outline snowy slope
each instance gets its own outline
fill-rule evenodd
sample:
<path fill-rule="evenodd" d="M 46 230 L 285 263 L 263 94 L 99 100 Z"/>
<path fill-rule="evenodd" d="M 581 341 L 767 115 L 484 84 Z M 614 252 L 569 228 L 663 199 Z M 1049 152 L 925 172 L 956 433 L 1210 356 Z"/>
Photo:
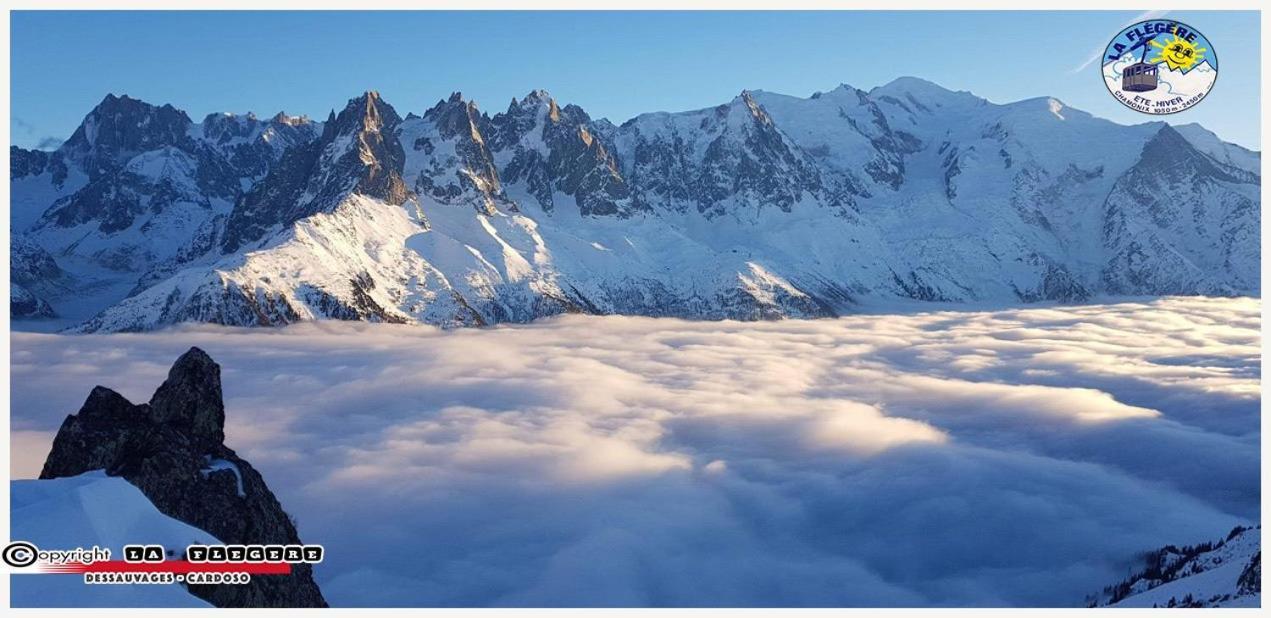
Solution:
<path fill-rule="evenodd" d="M 1214 543 L 1183 547 L 1167 546 L 1149 555 L 1147 569 L 1110 588 L 1110 606 L 1122 607 L 1260 607 L 1260 526 L 1250 528 L 1236 528 L 1227 538 Z"/>
<path fill-rule="evenodd" d="M 26 285 L 62 315 L 82 320 L 155 278 L 148 272 L 186 254 L 208 249 L 217 220 L 227 216 L 242 193 L 267 172 L 286 149 L 301 145 L 315 138 L 318 124 L 280 113 L 267 121 L 251 115 L 213 114 L 199 124 L 169 105 L 156 106 L 124 96 L 109 95 L 87 115 L 79 129 L 55 152 L 11 150 L 11 230 L 37 244 L 53 258 L 66 275 L 60 285 Z"/>
<path fill-rule="evenodd" d="M 866 92 L 846 85 L 805 99 L 749 90 L 720 106 L 687 112 L 643 114 L 617 127 L 537 90 L 491 117 L 457 92 L 419 115 L 399 113 L 372 91 L 352 100 L 320 125 L 280 116 L 268 122 L 212 116 L 200 125 L 178 120 L 181 138 L 152 137 L 111 177 L 127 195 L 170 196 L 159 209 L 90 200 L 57 200 L 28 233 L 76 280 L 130 284 L 128 299 L 96 297 L 67 308 L 97 314 L 78 330 L 139 330 L 189 320 L 258 326 L 326 318 L 459 325 L 519 322 L 563 312 L 744 319 L 838 315 L 867 304 L 907 300 L 1008 303 L 1082 300 L 1100 294 L 1254 294 L 1259 290 L 1260 156 L 1224 143 L 1199 127 L 1113 124 L 1045 97 L 1000 105 L 915 78 L 903 78 Z M 60 152 L 68 161 L 101 159 L 74 137 Z M 238 161 L 231 153 L 254 144 L 260 156 Z M 70 294 L 42 296 L 60 313 Z M 205 170 L 225 168 L 224 182 L 207 180 Z M 102 123 L 89 116 L 85 136 Z"/>
<path fill-rule="evenodd" d="M 1240 146 L 1222 141 L 1217 135 L 1198 124 L 1192 123 L 1173 127 L 1181 134 L 1195 147 L 1216 160 L 1229 166 L 1255 174 L 1260 174 L 1260 153 L 1248 150 Z"/>
<path fill-rule="evenodd" d="M 165 548 L 181 552 L 189 544 L 219 544 L 212 535 L 161 514 L 138 489 L 121 478 L 108 476 L 98 471 L 63 479 L 11 481 L 10 486 L 10 538 L 30 542 L 42 549 L 69 549 L 96 546 L 112 550 L 112 559 L 121 559 L 123 544 L 162 544 Z M 181 585 L 85 585 L 80 575 L 30 575 L 11 575 L 11 604 L 15 607 L 206 607 L 207 603 L 190 594 Z"/>

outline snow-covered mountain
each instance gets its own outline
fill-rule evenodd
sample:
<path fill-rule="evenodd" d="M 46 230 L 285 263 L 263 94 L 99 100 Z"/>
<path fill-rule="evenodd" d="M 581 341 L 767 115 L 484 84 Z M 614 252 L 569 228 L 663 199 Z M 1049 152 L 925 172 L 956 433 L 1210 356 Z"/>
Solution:
<path fill-rule="evenodd" d="M 28 297 L 11 299 L 39 315 L 41 301 L 85 331 L 145 330 L 187 320 L 263 326 L 325 317 L 458 326 L 518 321 L 564 312 L 749 319 L 835 315 L 895 300 L 1020 302 L 1082 300 L 1098 294 L 1259 294 L 1260 154 L 1225 143 L 1198 126 L 1117 125 L 1043 97 L 1002 105 L 914 78 L 903 78 L 868 92 L 845 86 L 804 99 L 754 90 L 709 110 L 641 115 L 617 127 L 537 90 L 492 116 L 458 93 L 418 115 L 400 113 L 372 91 L 354 99 L 321 124 L 301 118 L 213 115 L 196 124 L 178 110 L 109 95 L 65 145 L 52 153 L 11 149 L 15 279 Z M 29 280 L 16 275 L 37 269 L 43 250 L 58 271 Z"/>
<path fill-rule="evenodd" d="M 1234 528 L 1225 539 L 1182 547 L 1170 545 L 1146 554 L 1143 568 L 1119 583 L 1104 590 L 1091 604 L 1121 607 L 1260 607 L 1260 526 Z"/>

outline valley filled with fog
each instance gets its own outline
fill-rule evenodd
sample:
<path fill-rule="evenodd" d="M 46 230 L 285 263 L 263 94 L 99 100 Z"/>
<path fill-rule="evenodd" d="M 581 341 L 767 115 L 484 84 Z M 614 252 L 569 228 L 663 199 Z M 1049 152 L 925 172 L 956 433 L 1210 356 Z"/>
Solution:
<path fill-rule="evenodd" d="M 946 311 L 771 322 L 697 321 L 627 317 L 561 316 L 523 325 L 461 329 L 323 321 L 273 329 L 186 326 L 145 334 L 73 335 L 11 334 L 12 477 L 36 477 L 61 419 L 77 410 L 94 384 L 108 385 L 135 402 L 146 402 L 176 356 L 197 344 L 223 367 L 228 444 L 257 468 L 298 524 L 301 538 L 328 550 L 315 575 L 331 605 L 885 605 L 1074 605 L 1123 576 L 1141 552 L 1168 544 L 1202 542 L 1259 519 L 1260 299 L 1191 297 L 989 311 Z"/>

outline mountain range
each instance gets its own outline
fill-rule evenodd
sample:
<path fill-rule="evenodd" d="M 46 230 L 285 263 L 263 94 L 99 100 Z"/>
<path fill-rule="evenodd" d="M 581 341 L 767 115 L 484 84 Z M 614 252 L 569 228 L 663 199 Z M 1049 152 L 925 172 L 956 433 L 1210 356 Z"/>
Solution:
<path fill-rule="evenodd" d="M 1001 105 L 912 77 L 866 91 L 845 85 L 804 98 L 750 90 L 717 107 L 679 113 L 649 113 L 617 125 L 535 90 L 492 116 L 457 92 L 420 114 L 402 114 L 373 91 L 352 99 L 321 122 L 304 117 L 213 114 L 196 123 L 182 110 L 109 94 L 55 152 L 11 148 L 11 308 L 15 317 L 60 317 L 76 332 L 148 330 L 186 321 L 261 326 L 324 318 L 460 326 L 524 321 L 565 312 L 743 320 L 834 316 L 878 306 L 925 301 L 980 303 L 1078 302 L 1105 295 L 1259 295 L 1260 154 L 1223 141 L 1198 125 L 1118 125 L 1044 97 Z"/>

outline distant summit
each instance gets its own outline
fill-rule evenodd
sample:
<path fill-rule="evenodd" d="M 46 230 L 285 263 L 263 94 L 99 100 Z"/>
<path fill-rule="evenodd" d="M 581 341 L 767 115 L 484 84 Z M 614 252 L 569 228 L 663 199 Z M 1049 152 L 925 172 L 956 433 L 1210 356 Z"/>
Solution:
<path fill-rule="evenodd" d="M 1260 295 L 1260 154 L 1226 143 L 1197 125 L 1115 125 L 1045 96 L 1001 105 L 911 76 L 867 91 L 845 85 L 804 98 L 746 89 L 731 101 L 696 111 L 642 114 L 618 126 L 535 89 L 492 116 L 459 92 L 406 116 L 369 90 L 320 122 L 286 116 L 212 114 L 196 125 L 181 110 L 110 95 L 54 153 L 11 149 L 12 183 L 16 273 L 48 272 L 21 280 L 10 302 L 15 314 L 79 320 L 76 331 L 146 330 L 186 321 L 263 326 L 320 318 L 461 326 L 524 321 L 565 312 L 746 320 L 840 315 L 883 302 L 1077 302 L 1103 295 Z"/>

